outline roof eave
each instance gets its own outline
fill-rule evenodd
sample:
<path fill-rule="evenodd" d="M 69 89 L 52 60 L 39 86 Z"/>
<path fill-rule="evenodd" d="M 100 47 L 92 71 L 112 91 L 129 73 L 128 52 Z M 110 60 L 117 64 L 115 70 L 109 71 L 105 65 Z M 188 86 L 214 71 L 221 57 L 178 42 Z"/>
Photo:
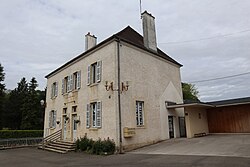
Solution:
<path fill-rule="evenodd" d="M 213 105 L 201 103 L 191 103 L 189 104 L 179 104 L 167 106 L 167 109 L 184 108 L 187 107 L 215 107 Z"/>
<path fill-rule="evenodd" d="M 82 53 L 69 61 L 58 68 L 47 75 L 44 77 L 48 79 L 50 76 L 59 71 L 65 67 L 78 59 L 87 54 L 95 50 L 100 48 L 101 46 L 110 41 L 111 41 L 111 40 L 116 38 L 115 35 L 112 35 L 112 36 L 101 42 L 95 46 Z"/>
<path fill-rule="evenodd" d="M 164 57 L 158 53 L 154 51 L 152 51 L 146 48 L 136 44 L 132 42 L 118 36 L 114 35 L 115 37 L 116 38 L 122 41 L 130 44 L 134 46 L 144 50 L 151 53 L 152 54 L 154 54 L 166 60 L 179 66 L 180 67 L 184 66 L 181 64 L 169 57 L 169 58 L 173 60 L 170 60 L 165 57 Z M 161 50 L 158 48 L 157 48 L 157 49 Z"/>

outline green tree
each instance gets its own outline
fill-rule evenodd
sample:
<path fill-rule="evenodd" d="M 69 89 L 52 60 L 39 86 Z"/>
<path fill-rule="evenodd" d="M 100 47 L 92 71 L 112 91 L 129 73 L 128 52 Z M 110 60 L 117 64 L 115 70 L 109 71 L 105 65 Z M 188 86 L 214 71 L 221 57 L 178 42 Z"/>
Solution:
<path fill-rule="evenodd" d="M 20 129 L 22 118 L 22 111 L 21 109 L 24 103 L 28 93 L 28 85 L 26 79 L 25 80 L 24 76 L 18 84 L 17 88 L 16 88 L 9 93 L 6 97 L 4 117 L 4 127 L 12 129 Z"/>
<path fill-rule="evenodd" d="M 194 84 L 186 83 L 182 83 L 183 99 L 185 101 L 200 101 L 198 97 L 199 92 L 195 86 Z"/>
<path fill-rule="evenodd" d="M 0 62 L 0 129 L 2 129 L 2 124 L 3 118 L 2 113 L 3 115 L 3 107 L 4 103 L 5 91 L 4 93 L 5 89 L 5 84 L 3 82 L 5 78 L 5 75 L 3 67 Z"/>
<path fill-rule="evenodd" d="M 10 93 L 6 94 L 6 98 L 3 117 L 3 124 L 5 128 L 14 129 L 43 129 L 43 125 L 44 115 L 45 108 L 40 105 L 40 100 L 45 100 L 45 91 L 37 90 L 36 89 L 38 85 L 38 84 L 35 78 L 32 78 L 30 82 L 28 84 L 25 78 L 22 78 L 20 82 L 16 85 L 19 85 L 13 90 Z"/>
<path fill-rule="evenodd" d="M 38 85 L 36 79 L 33 77 L 30 82 L 28 86 L 28 93 L 24 100 L 24 103 L 21 109 L 22 111 L 22 118 L 21 129 L 36 129 L 38 125 L 38 120 L 37 116 L 39 112 L 39 100 L 37 96 L 36 95 L 36 89 Z"/>

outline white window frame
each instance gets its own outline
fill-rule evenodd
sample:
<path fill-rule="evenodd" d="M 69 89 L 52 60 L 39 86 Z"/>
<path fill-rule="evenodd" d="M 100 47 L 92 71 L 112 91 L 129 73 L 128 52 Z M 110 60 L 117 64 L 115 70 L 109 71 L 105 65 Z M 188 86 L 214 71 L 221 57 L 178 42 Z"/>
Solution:
<path fill-rule="evenodd" d="M 92 63 L 92 64 L 88 66 L 87 73 L 87 85 L 89 85 L 101 82 L 102 70 L 102 61 L 98 61 L 94 63 Z"/>
<path fill-rule="evenodd" d="M 73 73 L 73 90 L 76 90 L 80 89 L 81 85 L 81 71 L 76 71 L 78 72 Z"/>
<path fill-rule="evenodd" d="M 67 76 L 63 78 L 62 81 L 62 95 L 69 92 L 69 76 Z"/>
<path fill-rule="evenodd" d="M 144 101 L 136 101 L 136 125 L 140 127 L 140 126 L 144 126 L 145 122 L 144 117 Z"/>
<path fill-rule="evenodd" d="M 51 110 L 49 113 L 49 128 L 56 128 L 56 120 L 57 112 L 55 110 Z"/>
<path fill-rule="evenodd" d="M 89 128 L 91 127 L 96 128 L 101 128 L 102 126 L 102 110 L 101 101 L 96 101 L 98 102 L 92 102 L 94 103 L 87 104 L 86 121 L 86 127 Z"/>
<path fill-rule="evenodd" d="M 80 89 L 81 87 L 81 71 L 78 71 L 77 74 L 77 81 L 76 79 L 77 83 L 76 85 L 77 85 L 76 89 Z"/>
<path fill-rule="evenodd" d="M 57 97 L 58 93 L 58 82 L 53 82 L 51 86 L 51 98 Z"/>

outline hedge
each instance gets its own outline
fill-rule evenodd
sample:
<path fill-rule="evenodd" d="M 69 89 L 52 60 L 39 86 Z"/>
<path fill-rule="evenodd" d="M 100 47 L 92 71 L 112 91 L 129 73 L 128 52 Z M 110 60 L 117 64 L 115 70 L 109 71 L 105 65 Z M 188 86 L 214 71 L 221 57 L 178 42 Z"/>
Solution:
<path fill-rule="evenodd" d="M 43 137 L 43 130 L 0 130 L 0 139 L 18 138 L 36 137 Z"/>

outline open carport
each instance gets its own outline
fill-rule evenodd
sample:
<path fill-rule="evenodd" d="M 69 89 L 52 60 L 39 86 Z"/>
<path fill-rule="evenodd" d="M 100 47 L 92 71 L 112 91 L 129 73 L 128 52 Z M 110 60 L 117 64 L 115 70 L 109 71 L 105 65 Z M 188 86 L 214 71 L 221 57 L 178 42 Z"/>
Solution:
<path fill-rule="evenodd" d="M 182 104 L 170 104 L 166 106 L 170 110 L 174 110 L 178 108 L 184 108 L 185 113 L 185 117 L 186 133 L 188 138 L 196 137 L 205 135 L 213 133 L 231 133 L 233 134 L 246 133 L 250 134 L 250 97 L 245 97 L 247 98 L 242 98 L 226 100 L 210 102 L 206 102 L 206 103 L 198 101 L 194 102 L 186 102 Z"/>
<path fill-rule="evenodd" d="M 230 134 L 213 134 L 215 135 L 210 135 L 202 137 L 196 138 L 189 138 L 191 139 L 183 138 L 177 138 L 168 140 L 149 146 L 132 151 L 131 153 L 138 154 L 155 154 L 178 155 L 182 155 L 217 156 L 224 156 L 241 157 L 245 157 L 250 158 L 250 134 L 236 134 L 238 135 Z"/>

